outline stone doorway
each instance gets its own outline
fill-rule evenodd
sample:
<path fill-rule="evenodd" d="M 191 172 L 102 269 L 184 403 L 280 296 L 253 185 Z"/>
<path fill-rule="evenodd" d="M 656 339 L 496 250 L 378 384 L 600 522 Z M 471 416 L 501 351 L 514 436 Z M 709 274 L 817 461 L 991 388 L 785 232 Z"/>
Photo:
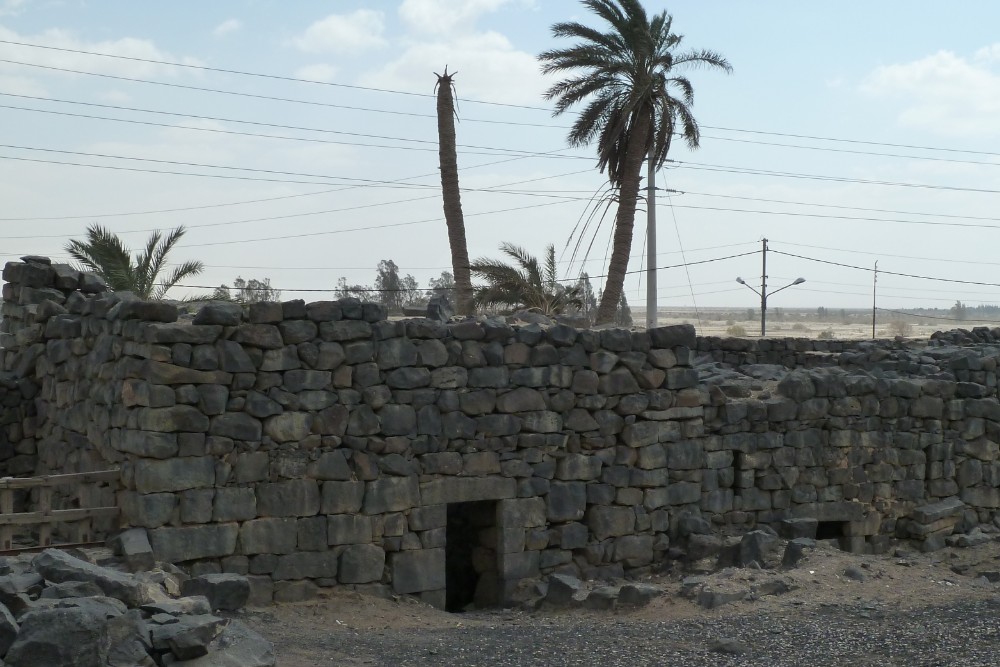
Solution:
<path fill-rule="evenodd" d="M 848 534 L 846 529 L 849 522 L 839 521 L 820 521 L 817 523 L 816 540 L 836 539 L 839 541 Z"/>
<path fill-rule="evenodd" d="M 500 602 L 497 551 L 497 501 L 479 501 L 452 503 L 447 505 L 446 552 L 446 610 L 450 612 L 462 612 L 472 606 L 479 608 L 497 606 Z"/>

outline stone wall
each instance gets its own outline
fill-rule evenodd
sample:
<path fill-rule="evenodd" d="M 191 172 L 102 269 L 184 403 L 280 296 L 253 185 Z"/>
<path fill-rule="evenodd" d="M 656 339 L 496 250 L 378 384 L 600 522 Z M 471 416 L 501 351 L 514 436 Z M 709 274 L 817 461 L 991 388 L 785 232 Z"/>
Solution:
<path fill-rule="evenodd" d="M 954 528 L 958 519 L 934 526 L 907 522 L 915 508 L 938 499 L 961 499 L 965 524 L 991 521 L 1000 505 L 1000 411 L 993 377 L 898 377 L 899 371 L 845 370 L 842 357 L 858 348 L 800 351 L 837 355 L 742 398 L 732 398 L 718 385 L 701 383 L 693 356 L 716 353 L 686 325 L 640 332 L 509 325 L 501 319 L 387 321 L 381 307 L 356 301 L 212 304 L 182 323 L 174 306 L 105 292 L 93 277 L 30 257 L 4 270 L 3 388 L 21 403 L 5 407 L 9 473 L 76 471 L 120 465 L 123 477 L 117 495 L 125 526 L 145 527 L 158 557 L 201 571 L 249 572 L 257 588 L 289 600 L 319 585 L 385 585 L 444 606 L 451 558 L 469 558 L 478 601 L 504 601 L 521 582 L 558 570 L 590 577 L 618 576 L 675 557 L 694 557 L 704 543 L 766 523 L 778 527 L 799 518 L 834 524 L 848 549 L 881 550 L 892 536 L 918 537 L 929 544 Z M 449 552 L 448 532 L 463 526 L 472 547 L 465 555 Z M 959 350 L 948 355 L 988 362 L 994 353 Z M 776 358 L 753 356 L 753 363 L 781 363 L 791 353 L 786 346 Z"/>

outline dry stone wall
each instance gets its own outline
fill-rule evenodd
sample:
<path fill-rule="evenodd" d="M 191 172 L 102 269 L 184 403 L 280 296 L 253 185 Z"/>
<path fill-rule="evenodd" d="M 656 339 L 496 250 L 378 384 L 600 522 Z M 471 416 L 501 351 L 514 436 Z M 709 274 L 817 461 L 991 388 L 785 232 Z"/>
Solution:
<path fill-rule="evenodd" d="M 381 585 L 445 606 L 451 544 L 467 543 L 477 601 L 504 601 L 522 582 L 554 571 L 607 578 L 720 546 L 722 538 L 765 523 L 791 532 L 821 522 L 837 526 L 845 546 L 858 550 L 882 550 L 893 536 L 912 537 L 932 546 L 958 525 L 991 521 L 1000 507 L 1000 411 L 994 383 L 932 377 L 897 378 L 827 363 L 789 373 L 772 389 L 733 399 L 720 385 L 703 383 L 692 363 L 703 342 L 688 325 L 639 332 L 508 325 L 503 319 L 387 321 L 380 306 L 352 301 L 206 305 L 191 321 L 178 321 L 177 307 L 106 292 L 94 278 L 34 257 L 4 269 L 3 398 L 6 473 L 81 471 L 117 464 L 123 470 L 117 496 L 125 525 L 146 528 L 157 556 L 202 572 L 250 573 L 259 596 L 293 600 L 319 585 Z M 947 525 L 913 517 L 915 509 L 941 499 L 950 503 Z"/>

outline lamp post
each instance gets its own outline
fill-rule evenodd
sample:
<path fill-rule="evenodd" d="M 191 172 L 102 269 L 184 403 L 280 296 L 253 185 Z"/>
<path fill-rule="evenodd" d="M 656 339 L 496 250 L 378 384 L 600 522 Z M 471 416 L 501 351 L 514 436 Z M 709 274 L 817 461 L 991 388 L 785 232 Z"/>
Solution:
<path fill-rule="evenodd" d="M 762 285 L 759 291 L 745 282 L 741 277 L 737 277 L 736 281 L 749 289 L 759 296 L 761 300 L 761 337 L 764 337 L 766 333 L 766 317 L 767 301 L 768 297 L 773 295 L 789 287 L 804 283 L 806 279 L 799 277 L 791 283 L 769 293 L 766 290 L 766 283 L 762 278 Z"/>

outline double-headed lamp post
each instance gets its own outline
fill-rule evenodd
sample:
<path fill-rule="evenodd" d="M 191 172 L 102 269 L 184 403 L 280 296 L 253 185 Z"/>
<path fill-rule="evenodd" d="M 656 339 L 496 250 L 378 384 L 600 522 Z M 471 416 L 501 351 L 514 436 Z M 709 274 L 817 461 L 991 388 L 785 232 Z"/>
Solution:
<path fill-rule="evenodd" d="M 804 283 L 806 279 L 799 277 L 791 283 L 769 293 L 766 290 L 766 282 L 762 279 L 762 286 L 760 291 L 745 282 L 741 277 L 737 277 L 736 281 L 749 289 L 758 295 L 761 300 L 761 337 L 764 337 L 766 333 L 766 319 L 767 301 L 768 297 L 789 287 Z"/>

